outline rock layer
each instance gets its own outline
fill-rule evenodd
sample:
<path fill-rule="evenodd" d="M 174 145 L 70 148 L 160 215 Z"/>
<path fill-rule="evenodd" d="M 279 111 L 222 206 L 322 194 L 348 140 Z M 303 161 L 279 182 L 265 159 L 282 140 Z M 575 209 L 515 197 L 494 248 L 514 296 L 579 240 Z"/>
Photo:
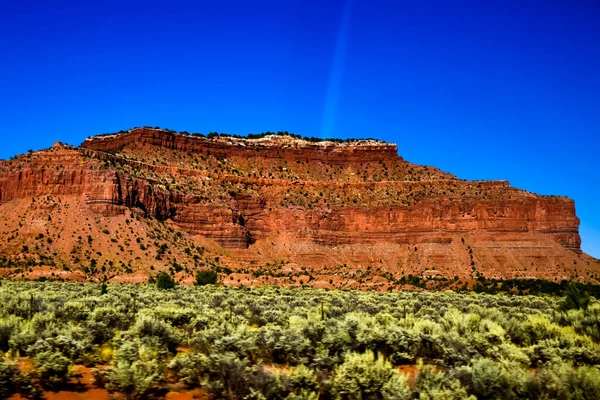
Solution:
<path fill-rule="evenodd" d="M 105 199 L 128 206 L 139 206 L 158 218 L 172 218 L 191 232 L 215 238 L 226 246 L 246 246 L 254 239 L 262 239 L 275 232 L 285 231 L 297 238 L 327 245 L 380 242 L 411 243 L 440 240 L 448 232 L 488 231 L 519 232 L 537 232 L 551 236 L 566 248 L 577 251 L 580 245 L 574 202 L 565 197 L 537 196 L 511 189 L 507 182 L 465 182 L 448 175 L 442 179 L 411 182 L 409 186 L 451 186 L 459 189 L 479 187 L 479 195 L 455 199 L 444 195 L 424 199 L 411 206 L 396 203 L 392 200 L 387 204 L 357 206 L 353 203 L 329 206 L 325 205 L 313 208 L 277 207 L 278 196 L 273 196 L 269 186 L 312 186 L 312 191 L 330 185 L 331 181 L 304 182 L 278 181 L 237 180 L 257 187 L 255 196 L 241 196 L 230 192 L 227 204 L 217 205 L 200 201 L 192 194 L 166 193 L 153 190 L 152 186 L 133 179 L 128 180 L 116 171 L 112 187 L 108 185 L 98 202 Z M 126 134 L 87 139 L 83 144 L 83 148 L 116 154 L 131 145 L 157 147 L 190 154 L 204 154 L 219 158 L 257 158 L 294 161 L 299 160 L 319 164 L 320 170 L 325 165 L 353 165 L 360 170 L 360 164 L 378 162 L 384 163 L 405 162 L 397 154 L 396 145 L 372 141 L 338 144 L 332 142 L 314 143 L 277 136 L 254 140 L 227 138 L 208 139 L 147 129 L 139 129 Z M 369 184 L 382 184 L 386 187 L 400 186 L 402 190 L 407 190 L 405 181 L 367 181 L 345 184 L 336 182 L 339 190 L 352 187 L 367 191 Z M 512 198 L 487 198 L 488 193 L 494 197 L 494 191 L 512 191 Z M 187 174 L 185 168 L 175 168 L 168 173 Z M 215 180 L 227 180 L 233 176 L 213 175 Z"/>
<path fill-rule="evenodd" d="M 501 265 L 513 264 L 512 273 L 520 268 L 530 269 L 537 264 L 548 271 L 569 264 L 580 255 L 579 220 L 576 215 L 574 201 L 565 197 L 541 196 L 513 188 L 505 181 L 478 182 L 459 180 L 454 176 L 431 167 L 413 165 L 398 157 L 396 145 L 372 140 L 344 142 L 315 142 L 282 135 L 273 135 L 255 139 L 224 137 L 208 138 L 146 128 L 87 139 L 78 149 L 57 143 L 53 148 L 0 162 L 0 205 L 41 196 L 71 196 L 91 212 L 110 218 L 131 209 L 157 221 L 171 221 L 186 234 L 210 238 L 231 251 L 240 262 L 265 258 L 265 245 L 269 245 L 274 256 L 305 264 L 331 265 L 333 259 L 316 254 L 342 248 L 352 249 L 356 264 L 386 259 L 386 263 L 407 271 L 423 272 L 434 267 L 448 275 L 454 270 L 469 275 L 475 265 L 482 274 L 507 275 Z M 398 249 L 395 256 L 377 249 L 386 244 Z M 420 245 L 428 254 L 414 255 Z M 536 254 L 541 245 L 549 254 Z M 484 264 L 497 266 L 487 271 Z M 500 244 L 501 251 L 494 250 L 495 243 Z M 530 257 L 523 248 L 536 253 Z"/>

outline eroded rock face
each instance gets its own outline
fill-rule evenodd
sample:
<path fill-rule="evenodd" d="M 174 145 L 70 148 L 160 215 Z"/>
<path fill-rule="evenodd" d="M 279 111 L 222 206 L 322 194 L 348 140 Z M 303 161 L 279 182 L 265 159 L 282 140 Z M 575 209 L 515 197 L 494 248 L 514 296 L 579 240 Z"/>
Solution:
<path fill-rule="evenodd" d="M 357 142 L 339 143 L 326 141 L 320 142 L 310 142 L 286 136 L 271 135 L 263 138 L 250 140 L 246 139 L 229 137 L 219 137 L 208 139 L 190 135 L 186 135 L 167 132 L 156 129 L 136 129 L 125 134 L 100 136 L 87 139 L 82 145 L 84 148 L 109 152 L 117 152 L 133 143 L 174 150 L 185 153 L 196 153 L 209 154 L 215 157 L 262 157 L 276 159 L 295 160 L 299 159 L 343 165 L 349 163 L 380 161 L 391 157 L 398 158 L 396 145 L 374 140 L 366 140 Z"/>
<path fill-rule="evenodd" d="M 41 196 L 75 196 L 86 209 L 106 217 L 117 216 L 134 209 L 146 216 L 161 221 L 172 221 L 185 232 L 213 239 L 245 261 L 265 255 L 255 250 L 269 242 L 277 254 L 293 261 L 326 265 L 330 260 L 309 257 L 299 249 L 315 245 L 324 250 L 350 246 L 356 250 L 356 260 L 386 258 L 377 256 L 378 246 L 388 244 L 401 247 L 397 259 L 388 262 L 408 271 L 415 266 L 426 268 L 424 257 L 415 258 L 411 251 L 421 245 L 443 246 L 439 256 L 428 254 L 429 260 L 448 275 L 461 267 L 470 274 L 473 256 L 465 257 L 461 246 L 481 245 L 481 259 L 492 265 L 506 259 L 518 270 L 533 257 L 543 269 L 553 263 L 562 265 L 580 252 L 579 222 L 573 200 L 564 197 L 540 196 L 513 188 L 505 181 L 483 182 L 464 181 L 434 168 L 413 165 L 398 157 L 396 145 L 371 140 L 339 143 L 306 141 L 287 136 L 271 136 L 258 139 L 208 138 L 149 129 L 136 129 L 127 133 L 90 138 L 78 149 L 62 145 L 0 163 L 0 204 Z M 553 254 L 527 256 L 522 248 L 538 248 L 541 242 Z M 495 237 L 498 243 L 513 243 L 493 252 Z M 287 241 L 280 246 L 281 237 Z"/>
<path fill-rule="evenodd" d="M 228 193 L 226 201 L 197 198 L 193 195 L 155 190 L 152 186 L 115 172 L 114 185 L 106 190 L 112 194 L 93 201 L 102 201 L 105 197 L 127 206 L 139 206 L 157 218 L 172 218 L 190 232 L 215 238 L 227 247 L 245 247 L 253 241 L 284 231 L 300 239 L 328 245 L 388 242 L 408 244 L 441 240 L 449 232 L 476 231 L 537 232 L 551 236 L 566 248 L 579 251 L 578 221 L 573 201 L 563 197 L 541 197 L 510 188 L 507 182 L 465 182 L 441 172 L 437 178 L 420 181 L 374 180 L 346 183 L 332 179 L 303 180 L 257 179 L 227 173 L 219 174 L 206 173 L 215 180 L 234 181 L 253 187 L 253 194 Z M 198 154 L 227 159 L 248 158 L 315 164 L 314 169 L 321 170 L 329 165 L 353 166 L 352 175 L 364 164 L 379 163 L 388 169 L 385 163 L 406 164 L 398 155 L 396 145 L 372 141 L 338 144 L 329 142 L 315 143 L 277 136 L 254 140 L 227 138 L 206 139 L 148 129 L 139 129 L 127 134 L 87 139 L 82 148 L 117 154 L 132 144 L 142 148 L 148 146 L 189 154 Z M 399 190 L 409 192 L 418 187 L 433 186 L 433 194 L 408 205 L 384 198 L 377 204 L 352 202 L 337 204 L 318 203 L 307 207 L 290 206 L 280 207 L 282 186 L 294 191 L 298 187 L 309 187 L 312 192 L 332 187 L 334 191 L 356 190 L 369 191 L 374 184 L 383 187 L 400 187 Z M 153 168 L 159 174 L 194 176 L 188 168 L 164 168 L 140 164 L 140 168 Z M 464 197 L 440 194 L 445 187 L 477 193 Z M 202 180 L 202 170 L 197 170 L 198 176 Z"/>

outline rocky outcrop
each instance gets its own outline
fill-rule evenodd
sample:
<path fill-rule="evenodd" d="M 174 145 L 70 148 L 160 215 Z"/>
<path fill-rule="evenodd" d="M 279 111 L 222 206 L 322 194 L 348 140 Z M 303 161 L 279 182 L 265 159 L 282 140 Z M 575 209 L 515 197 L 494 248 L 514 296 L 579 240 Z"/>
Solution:
<path fill-rule="evenodd" d="M 82 145 L 83 148 L 113 153 L 118 152 L 127 146 L 133 144 L 155 146 L 187 153 L 205 154 L 217 157 L 262 157 L 292 160 L 306 160 L 324 162 L 343 165 L 349 163 L 381 161 L 390 157 L 398 158 L 397 145 L 374 140 L 365 140 L 353 142 L 340 142 L 328 141 L 312 142 L 304 140 L 299 140 L 289 136 L 270 135 L 257 139 L 249 139 L 230 137 L 217 137 L 209 139 L 203 137 L 162 131 L 158 129 L 143 128 L 133 130 L 124 134 L 99 136 L 87 139 Z"/>
<path fill-rule="evenodd" d="M 127 181 L 117 173 L 118 178 L 113 192 L 126 194 L 114 196 L 112 200 L 125 205 L 141 207 L 157 218 L 172 218 L 188 231 L 214 238 L 226 246 L 246 246 L 256 239 L 263 239 L 276 232 L 285 231 L 303 240 L 309 240 L 328 245 L 379 242 L 412 243 L 443 238 L 446 233 L 475 231 L 536 232 L 550 236 L 569 250 L 579 250 L 578 222 L 573 201 L 562 197 L 544 197 L 510 189 L 508 182 L 465 182 L 448 175 L 444 179 L 407 182 L 401 181 L 370 181 L 348 184 L 325 180 L 293 183 L 279 180 L 262 180 L 224 174 L 211 174 L 212 179 L 249 184 L 256 188 L 254 197 L 229 196 L 228 204 L 218 206 L 201 201 L 193 195 L 176 195 L 153 190 L 152 186 L 136 181 Z M 168 149 L 190 154 L 203 154 L 225 158 L 256 158 L 314 162 L 322 164 L 341 164 L 383 162 L 404 162 L 397 154 L 396 145 L 373 141 L 364 141 L 344 143 L 325 142 L 313 143 L 288 137 L 272 136 L 254 140 L 220 137 L 212 139 L 164 132 L 152 129 L 138 129 L 125 134 L 91 138 L 83 143 L 82 148 L 109 153 L 118 153 L 131 144 Z M 336 184 L 341 192 L 351 186 L 365 191 L 374 186 L 393 187 L 406 191 L 412 191 L 419 187 L 453 188 L 457 191 L 477 187 L 480 195 L 464 197 L 433 196 L 421 200 L 410 206 L 394 204 L 356 206 L 352 203 L 306 209 L 295 207 L 276 207 L 281 196 L 274 195 L 269 186 L 310 186 L 313 191 Z M 148 166 L 148 168 L 175 175 L 190 175 L 191 171 L 184 168 Z M 494 198 L 493 190 L 498 188 L 513 191 L 514 199 Z"/>
<path fill-rule="evenodd" d="M 209 138 L 149 129 L 136 129 L 126 133 L 89 138 L 78 149 L 58 144 L 47 150 L 25 155 L 0 163 L 0 204 L 40 196 L 74 196 L 80 199 L 82 206 L 104 216 L 119 215 L 130 208 L 159 221 L 171 221 L 187 233 L 213 239 L 227 248 L 252 254 L 254 244 L 275 241 L 282 236 L 290 240 L 290 248 L 301 243 L 327 247 L 354 246 L 358 249 L 384 244 L 412 247 L 425 244 L 452 246 L 466 237 L 475 242 L 480 238 L 491 244 L 495 237 L 504 242 L 534 243 L 551 241 L 560 245 L 563 251 L 556 259 L 580 252 L 579 222 L 573 201 L 565 197 L 539 196 L 513 188 L 505 181 L 481 182 L 464 181 L 434 168 L 413 165 L 399 157 L 395 145 L 372 140 L 343 142 L 313 142 L 293 137 L 272 135 L 256 139 L 225 137 Z M 437 258 L 440 263 L 474 262 L 454 255 Z M 517 260 L 507 248 L 504 254 L 491 257 Z"/>

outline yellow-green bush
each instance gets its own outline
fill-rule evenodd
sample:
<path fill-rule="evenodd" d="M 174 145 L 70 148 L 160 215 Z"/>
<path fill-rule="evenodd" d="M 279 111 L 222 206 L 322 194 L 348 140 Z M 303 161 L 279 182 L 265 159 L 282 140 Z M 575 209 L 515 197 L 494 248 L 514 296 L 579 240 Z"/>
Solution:
<path fill-rule="evenodd" d="M 10 360 L 0 365 L 0 380 L 7 381 L 6 390 L 30 396 L 39 386 L 68 386 L 71 364 L 97 365 L 97 384 L 132 398 L 144 398 L 157 394 L 167 382 L 202 388 L 214 398 L 241 399 L 326 399 L 333 398 L 406 399 L 449 399 L 478 398 L 573 399 L 598 398 L 600 351 L 599 335 L 600 303 L 592 297 L 587 308 L 563 310 L 561 297 L 522 296 L 443 292 L 408 292 L 386 293 L 269 288 L 179 287 L 163 291 L 152 285 L 109 285 L 106 291 L 93 284 L 6 281 L 0 287 L 0 350 Z M 10 359 L 25 355 L 34 361 L 33 371 L 17 374 Z M 413 387 L 396 370 L 405 364 L 412 368 L 422 359 Z"/>

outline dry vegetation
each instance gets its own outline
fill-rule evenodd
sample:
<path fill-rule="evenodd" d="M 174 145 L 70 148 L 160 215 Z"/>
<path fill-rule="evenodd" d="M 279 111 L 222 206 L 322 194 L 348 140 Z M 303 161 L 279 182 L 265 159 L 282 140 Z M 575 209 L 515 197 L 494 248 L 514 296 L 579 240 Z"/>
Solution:
<path fill-rule="evenodd" d="M 462 399 L 467 397 L 485 399 L 595 399 L 600 397 L 600 303 L 572 286 L 565 297 L 441 293 L 384 293 L 303 289 L 261 288 L 181 287 L 161 291 L 154 286 L 19 282 L 3 282 L 0 287 L 0 349 L 4 355 L 0 364 L 0 398 L 19 392 L 28 398 L 47 390 L 77 391 L 71 374 L 84 368 L 95 368 L 93 386 L 132 398 L 160 397 L 170 390 L 201 390 L 213 398 L 248 399 Z"/>

